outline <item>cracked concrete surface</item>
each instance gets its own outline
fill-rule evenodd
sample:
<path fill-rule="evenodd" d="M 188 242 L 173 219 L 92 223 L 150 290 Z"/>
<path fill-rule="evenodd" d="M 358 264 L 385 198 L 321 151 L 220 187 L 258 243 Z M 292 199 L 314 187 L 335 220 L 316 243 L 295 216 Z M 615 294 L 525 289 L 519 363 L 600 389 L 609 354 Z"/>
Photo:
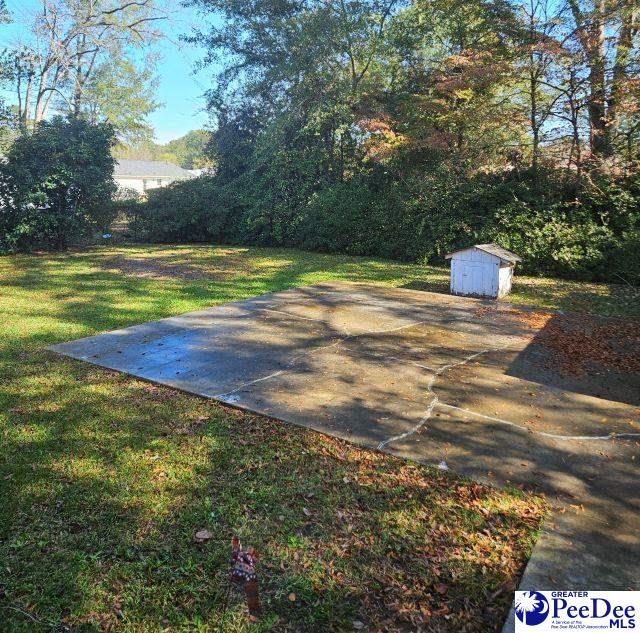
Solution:
<path fill-rule="evenodd" d="M 566 376 L 536 339 L 536 333 L 509 305 L 437 294 L 347 283 L 330 283 L 284 291 L 54 346 L 54 351 L 303 426 L 435 466 L 444 461 L 451 470 L 497 485 L 522 485 L 546 492 L 555 508 L 524 575 L 523 589 L 640 589 L 640 477 L 637 470 L 640 459 L 640 375 L 614 373 L 598 367 L 585 376 Z"/>
<path fill-rule="evenodd" d="M 391 437 L 379 443 L 377 449 L 382 450 L 389 443 L 404 439 L 414 434 L 422 429 L 432 415 L 434 409 L 440 402 L 438 396 L 433 392 L 433 387 L 437 378 L 453 367 L 464 365 L 481 355 L 486 353 L 490 350 L 483 350 L 469 355 L 460 361 L 444 365 L 436 370 L 430 368 L 425 365 L 418 365 L 432 372 L 432 375 L 427 382 L 426 387 L 427 393 L 431 396 L 431 400 L 424 415 L 417 425 L 399 435 Z"/>

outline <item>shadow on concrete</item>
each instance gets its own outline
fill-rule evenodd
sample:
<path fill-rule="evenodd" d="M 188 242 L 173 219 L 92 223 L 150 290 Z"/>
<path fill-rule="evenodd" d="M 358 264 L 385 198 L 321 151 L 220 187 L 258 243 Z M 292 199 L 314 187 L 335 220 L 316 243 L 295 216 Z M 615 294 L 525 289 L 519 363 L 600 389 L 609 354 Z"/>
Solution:
<path fill-rule="evenodd" d="M 316 430 L 431 465 L 445 461 L 451 470 L 499 485 L 511 484 L 533 488 L 558 498 L 559 513 L 553 520 L 553 553 L 537 588 L 625 589 L 638 584 L 640 483 L 635 455 L 639 452 L 640 431 L 636 412 L 616 386 L 611 388 L 618 399 L 604 399 L 594 384 L 581 387 L 538 369 L 536 331 L 526 319 L 518 319 L 513 306 L 443 295 L 354 284 L 333 283 L 289 290 L 55 346 L 55 351 Z M 636 383 L 623 378 L 627 391 Z"/>
<path fill-rule="evenodd" d="M 640 373 L 619 370 L 589 357 L 590 341 L 602 331 L 601 338 L 596 343 L 599 351 L 606 353 L 614 359 L 620 352 L 615 349 L 616 341 L 606 341 L 606 329 L 600 327 L 609 320 L 581 315 L 579 318 L 562 314 L 555 314 L 534 337 L 525 349 L 521 351 L 505 372 L 509 375 L 564 391 L 569 391 L 636 406 L 640 406 Z M 640 348 L 625 350 L 623 353 L 640 355 Z M 561 336 L 566 338 L 566 349 L 557 349 L 562 342 Z M 639 323 L 630 321 L 628 327 L 640 329 Z M 576 349 L 576 342 L 581 340 L 583 347 Z M 554 339 L 553 347 L 548 343 Z"/>

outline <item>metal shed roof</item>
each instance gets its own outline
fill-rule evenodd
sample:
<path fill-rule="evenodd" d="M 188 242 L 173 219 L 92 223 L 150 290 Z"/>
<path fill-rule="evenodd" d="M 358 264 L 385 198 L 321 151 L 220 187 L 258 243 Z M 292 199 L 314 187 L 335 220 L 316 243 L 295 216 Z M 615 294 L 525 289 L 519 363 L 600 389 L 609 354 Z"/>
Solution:
<path fill-rule="evenodd" d="M 172 163 L 162 161 L 121 159 L 116 162 L 114 172 L 115 177 L 146 178 L 162 178 L 185 179 L 195 177 L 192 173 Z"/>
<path fill-rule="evenodd" d="M 479 244 L 455 251 L 446 255 L 445 254 L 445 259 L 449 259 L 455 254 L 470 250 L 477 249 L 493 255 L 506 262 L 511 263 L 521 262 L 522 260 L 519 256 L 514 253 L 495 244 Z"/>

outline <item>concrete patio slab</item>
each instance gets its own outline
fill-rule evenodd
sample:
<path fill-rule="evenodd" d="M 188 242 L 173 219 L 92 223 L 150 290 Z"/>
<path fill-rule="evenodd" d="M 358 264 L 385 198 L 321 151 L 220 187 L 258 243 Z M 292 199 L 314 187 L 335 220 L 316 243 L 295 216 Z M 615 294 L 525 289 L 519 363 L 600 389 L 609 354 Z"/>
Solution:
<path fill-rule="evenodd" d="M 429 464 L 446 463 L 449 469 L 495 485 L 524 485 L 547 493 L 557 510 L 549 522 L 524 575 L 523 589 L 640 589 L 640 414 L 640 376 L 604 370 L 569 376 L 536 338 L 537 330 L 526 317 L 527 311 L 503 304 L 416 291 L 346 283 L 329 283 L 284 291 L 54 346 L 53 351 L 163 384 Z"/>

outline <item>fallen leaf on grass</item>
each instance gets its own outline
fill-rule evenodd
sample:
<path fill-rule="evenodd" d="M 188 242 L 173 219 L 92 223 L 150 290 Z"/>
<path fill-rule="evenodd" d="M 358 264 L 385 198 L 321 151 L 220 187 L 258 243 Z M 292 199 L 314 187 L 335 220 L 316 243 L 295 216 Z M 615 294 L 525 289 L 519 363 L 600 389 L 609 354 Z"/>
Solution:
<path fill-rule="evenodd" d="M 202 543 L 207 541 L 213 538 L 213 533 L 206 529 L 202 529 L 195 533 L 194 539 L 196 543 Z"/>

